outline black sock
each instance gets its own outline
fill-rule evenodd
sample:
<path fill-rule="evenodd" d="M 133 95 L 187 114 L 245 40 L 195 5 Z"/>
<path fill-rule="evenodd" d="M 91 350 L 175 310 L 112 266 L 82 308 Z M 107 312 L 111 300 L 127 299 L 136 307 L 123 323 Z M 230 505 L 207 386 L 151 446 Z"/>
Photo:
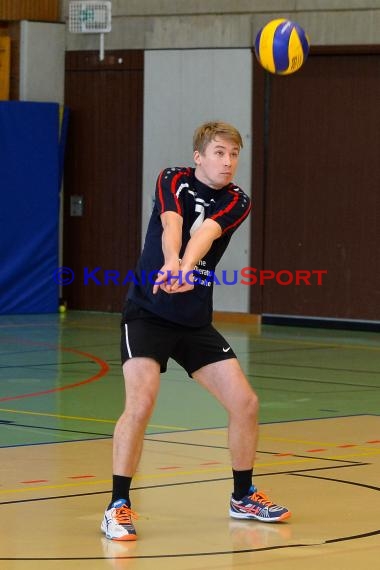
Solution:
<path fill-rule="evenodd" d="M 119 499 L 125 499 L 130 507 L 130 501 L 129 494 L 132 478 L 124 476 L 117 475 L 113 475 L 113 481 L 112 496 L 111 505 L 115 501 Z"/>
<path fill-rule="evenodd" d="M 252 479 L 253 469 L 245 470 L 241 471 L 237 471 L 233 469 L 234 489 L 233 496 L 235 500 L 241 500 L 244 496 L 248 494 L 249 490 L 252 485 Z"/>

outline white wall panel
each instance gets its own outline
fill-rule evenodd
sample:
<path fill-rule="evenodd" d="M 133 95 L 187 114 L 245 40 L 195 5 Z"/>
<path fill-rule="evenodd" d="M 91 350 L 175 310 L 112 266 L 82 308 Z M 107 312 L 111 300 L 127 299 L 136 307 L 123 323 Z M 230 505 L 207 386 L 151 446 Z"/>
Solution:
<path fill-rule="evenodd" d="M 55 102 L 63 104 L 64 98 L 65 49 L 65 26 L 61 24 L 21 21 L 20 61 L 20 100 L 44 102 Z"/>
<path fill-rule="evenodd" d="M 158 50 L 145 52 L 144 99 L 143 212 L 143 233 L 145 233 L 152 206 L 155 184 L 158 173 L 167 166 L 193 165 L 192 152 L 192 136 L 195 129 L 200 123 L 209 120 L 220 119 L 234 124 L 241 132 L 245 144 L 241 154 L 240 165 L 235 181 L 249 194 L 251 186 L 251 137 L 252 55 L 250 49 L 199 49 L 197 50 Z M 250 224 L 248 219 L 233 236 L 229 249 L 220 264 L 217 273 L 221 274 L 221 269 L 226 269 L 231 277 L 234 269 L 239 270 L 249 264 L 249 230 Z M 215 286 L 215 310 L 247 312 L 249 305 L 248 287 L 241 285 L 232 286 Z"/>

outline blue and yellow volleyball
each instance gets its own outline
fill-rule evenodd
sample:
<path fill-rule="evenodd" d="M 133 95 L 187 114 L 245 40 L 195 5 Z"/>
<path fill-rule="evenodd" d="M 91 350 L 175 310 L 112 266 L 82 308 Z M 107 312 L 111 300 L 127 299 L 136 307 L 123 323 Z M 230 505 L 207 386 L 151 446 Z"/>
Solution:
<path fill-rule="evenodd" d="M 296 22 L 285 19 L 276 19 L 267 23 L 257 34 L 255 44 L 255 53 L 258 60 L 262 67 L 273 74 L 286 75 L 291 74 L 300 69 L 306 60 L 309 52 L 309 40 L 304 30 Z"/>

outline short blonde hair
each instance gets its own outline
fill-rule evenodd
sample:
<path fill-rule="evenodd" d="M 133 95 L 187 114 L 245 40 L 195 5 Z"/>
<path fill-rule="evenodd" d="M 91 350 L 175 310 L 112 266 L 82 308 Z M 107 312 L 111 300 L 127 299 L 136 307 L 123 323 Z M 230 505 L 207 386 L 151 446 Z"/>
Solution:
<path fill-rule="evenodd" d="M 243 146 L 242 138 L 238 130 L 231 124 L 220 121 L 205 122 L 195 130 L 193 138 L 193 151 L 197 151 L 201 154 L 203 154 L 208 144 L 218 136 L 232 141 L 239 147 L 239 151 Z"/>

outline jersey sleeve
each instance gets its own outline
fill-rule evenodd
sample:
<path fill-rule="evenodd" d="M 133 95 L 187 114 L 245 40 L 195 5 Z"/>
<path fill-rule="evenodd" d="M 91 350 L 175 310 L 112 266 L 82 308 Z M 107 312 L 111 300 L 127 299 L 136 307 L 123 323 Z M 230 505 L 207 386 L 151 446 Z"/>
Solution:
<path fill-rule="evenodd" d="M 159 174 L 156 185 L 155 198 L 159 213 L 161 214 L 167 211 L 172 211 L 177 213 L 182 216 L 183 215 L 182 200 L 181 193 L 184 188 L 189 187 L 188 177 L 189 175 L 189 169 L 185 168 L 169 168 L 164 170 Z"/>
<path fill-rule="evenodd" d="M 251 210 L 252 205 L 249 197 L 238 187 L 231 185 L 227 192 L 225 199 L 221 203 L 217 211 L 212 214 L 209 218 L 216 221 L 222 227 L 222 235 L 228 232 L 233 233 L 247 217 Z"/>

